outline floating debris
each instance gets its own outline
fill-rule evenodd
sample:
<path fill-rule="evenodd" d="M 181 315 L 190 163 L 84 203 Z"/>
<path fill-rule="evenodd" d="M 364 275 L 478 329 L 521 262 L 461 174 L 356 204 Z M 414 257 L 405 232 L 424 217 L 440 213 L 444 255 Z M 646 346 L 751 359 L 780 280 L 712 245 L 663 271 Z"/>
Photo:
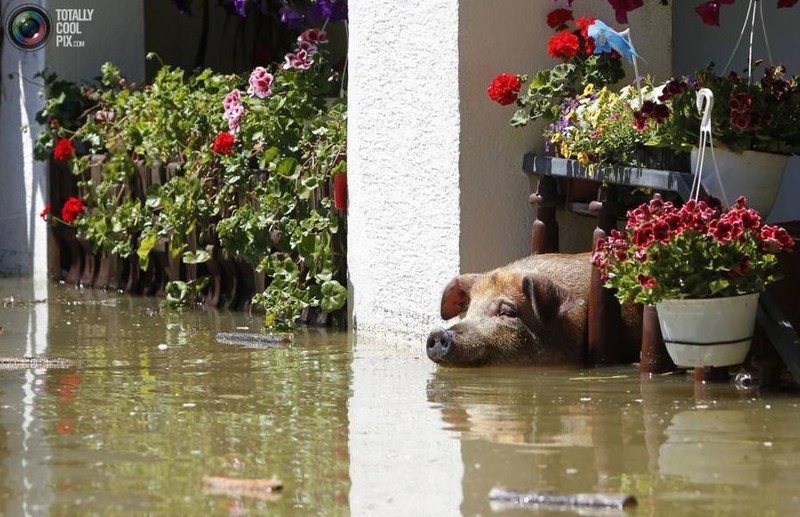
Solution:
<path fill-rule="evenodd" d="M 266 479 L 248 479 L 212 476 L 204 476 L 202 480 L 205 493 L 213 495 L 220 495 L 238 497 L 249 497 L 264 500 L 275 500 L 281 496 L 276 493 L 283 489 L 283 482 L 276 478 Z"/>
<path fill-rule="evenodd" d="M 0 369 L 17 369 L 40 368 L 68 368 L 74 365 L 73 361 L 67 359 L 57 358 L 29 357 L 0 357 Z"/>
<path fill-rule="evenodd" d="M 525 508 L 535 508 L 543 506 L 604 509 L 622 510 L 634 507 L 638 504 L 635 496 L 628 494 L 599 494 L 595 493 L 561 494 L 549 492 L 526 492 L 501 488 L 494 488 L 489 492 L 489 497 L 493 510 L 507 510 Z"/>
<path fill-rule="evenodd" d="M 228 332 L 220 332 L 216 334 L 216 341 L 223 344 L 243 345 L 248 347 L 265 348 L 270 348 L 279 346 L 280 344 L 293 342 L 294 338 L 292 334 L 285 333 L 277 334 L 260 334 L 250 333 Z"/>

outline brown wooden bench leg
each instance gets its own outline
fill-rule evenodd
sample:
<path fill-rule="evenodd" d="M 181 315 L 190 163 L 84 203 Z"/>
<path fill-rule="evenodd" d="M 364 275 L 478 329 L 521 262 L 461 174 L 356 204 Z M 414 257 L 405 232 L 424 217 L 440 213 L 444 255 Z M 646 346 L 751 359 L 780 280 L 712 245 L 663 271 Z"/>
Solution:
<path fill-rule="evenodd" d="M 622 323 L 620 306 L 613 292 L 603 286 L 599 269 L 593 266 L 588 301 L 588 363 L 592 365 L 614 364 L 624 355 L 620 349 L 622 345 L 621 338 L 621 327 Z M 598 225 L 594 231 L 592 249 L 596 247 L 597 241 L 608 234 L 612 228 L 616 227 L 618 208 L 616 200 L 616 188 L 612 186 L 603 186 L 600 190 L 600 200 L 590 203 L 590 211 L 598 216 Z"/>
<path fill-rule="evenodd" d="M 641 351 L 639 369 L 640 373 L 649 374 L 656 374 L 663 373 L 675 370 L 676 368 L 666 349 L 661 332 L 657 312 L 655 306 L 650 305 L 643 307 Z"/>
<path fill-rule="evenodd" d="M 559 229 L 556 217 L 556 208 L 558 200 L 557 185 L 555 178 L 548 176 L 543 176 L 538 179 L 537 191 L 529 196 L 529 202 L 535 210 L 536 218 L 532 225 L 531 254 L 554 253 L 559 251 Z"/>
<path fill-rule="evenodd" d="M 207 293 L 204 299 L 204 305 L 215 308 L 219 306 L 223 289 L 223 281 L 222 277 L 223 273 L 218 254 L 217 248 L 213 245 L 207 245 L 205 249 L 211 257 L 209 260 L 204 263 L 209 275 L 209 283 Z"/>

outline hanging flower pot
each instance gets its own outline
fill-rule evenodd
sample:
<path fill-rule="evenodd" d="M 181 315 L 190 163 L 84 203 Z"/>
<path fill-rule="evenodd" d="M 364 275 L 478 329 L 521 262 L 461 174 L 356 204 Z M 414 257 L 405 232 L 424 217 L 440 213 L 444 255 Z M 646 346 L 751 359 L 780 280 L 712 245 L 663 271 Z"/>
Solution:
<path fill-rule="evenodd" d="M 341 173 L 333 175 L 333 199 L 335 210 L 344 211 L 347 209 L 347 177 L 346 173 Z"/>
<path fill-rule="evenodd" d="M 755 324 L 759 293 L 719 298 L 691 299 L 672 299 L 664 300 L 656 304 L 661 331 L 670 357 L 677 366 L 690 367 L 719 367 L 739 364 L 743 362 L 750 348 Z"/>
<path fill-rule="evenodd" d="M 736 153 L 724 148 L 714 148 L 714 155 L 717 163 L 718 178 L 710 153 L 706 153 L 702 171 L 702 183 L 707 193 L 725 202 L 732 203 L 740 196 L 746 197 L 749 206 L 759 211 L 764 218 L 768 216 L 776 199 L 789 156 L 784 154 L 749 151 Z M 692 153 L 692 163 L 697 163 L 698 148 L 693 148 Z"/>

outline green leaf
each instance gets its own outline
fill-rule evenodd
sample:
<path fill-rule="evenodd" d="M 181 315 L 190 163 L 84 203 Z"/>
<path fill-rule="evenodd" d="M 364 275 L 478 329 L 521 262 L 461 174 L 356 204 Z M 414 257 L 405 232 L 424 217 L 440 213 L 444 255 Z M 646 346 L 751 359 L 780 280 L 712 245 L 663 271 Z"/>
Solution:
<path fill-rule="evenodd" d="M 347 299 L 347 289 L 338 282 L 336 281 L 329 281 L 322 284 L 321 291 L 322 299 L 320 305 L 321 309 L 325 312 L 332 312 L 344 306 Z"/>
<path fill-rule="evenodd" d="M 197 250 L 196 252 L 188 251 L 183 254 L 183 262 L 186 264 L 194 264 L 205 263 L 211 259 L 211 255 L 207 251 L 203 250 Z"/>
<path fill-rule="evenodd" d="M 296 174 L 298 163 L 297 159 L 290 157 L 279 160 L 276 170 L 280 175 L 290 178 L 294 179 L 296 176 Z"/>
<path fill-rule="evenodd" d="M 147 270 L 149 263 L 149 254 L 154 247 L 157 241 L 157 236 L 154 234 L 148 234 L 141 238 L 139 247 L 137 251 L 137 254 L 139 258 L 139 265 L 142 270 Z"/>

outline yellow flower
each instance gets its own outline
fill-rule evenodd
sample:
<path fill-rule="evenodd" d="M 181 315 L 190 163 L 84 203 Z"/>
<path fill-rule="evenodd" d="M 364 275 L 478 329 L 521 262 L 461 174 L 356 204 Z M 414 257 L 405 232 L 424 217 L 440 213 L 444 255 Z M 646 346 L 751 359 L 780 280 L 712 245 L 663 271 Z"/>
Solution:
<path fill-rule="evenodd" d="M 594 86 L 592 83 L 588 83 L 590 84 L 587 84 L 584 90 L 583 95 L 586 96 L 592 95 L 594 91 Z"/>
<path fill-rule="evenodd" d="M 587 152 L 583 151 L 582 151 L 577 154 L 577 159 L 581 164 L 585 166 L 590 166 L 591 162 L 590 158 Z"/>

